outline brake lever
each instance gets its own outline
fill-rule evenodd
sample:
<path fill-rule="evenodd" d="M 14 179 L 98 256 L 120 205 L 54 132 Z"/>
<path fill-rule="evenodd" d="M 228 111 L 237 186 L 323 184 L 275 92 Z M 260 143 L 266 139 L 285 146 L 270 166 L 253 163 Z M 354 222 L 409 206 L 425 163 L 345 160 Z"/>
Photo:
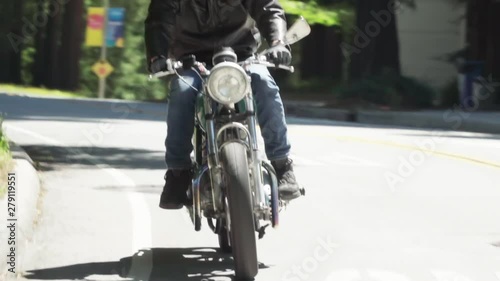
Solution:
<path fill-rule="evenodd" d="M 289 71 L 290 73 L 294 73 L 294 67 L 292 66 L 281 65 L 277 65 L 276 67 L 281 69 Z"/>
<path fill-rule="evenodd" d="M 291 72 L 289 73 L 294 73 L 294 69 L 295 70 L 293 66 L 279 65 L 274 64 L 266 60 L 265 56 L 259 56 L 259 57 L 248 60 L 244 62 L 243 63 L 244 66 L 247 66 L 253 64 L 257 64 L 262 65 L 268 67 L 277 68 L 285 70 Z"/>
<path fill-rule="evenodd" d="M 261 62 L 260 64 L 264 65 L 268 67 L 276 68 L 285 70 L 291 72 L 289 73 L 294 73 L 294 67 L 292 66 L 282 65 L 278 64 L 274 64 L 266 61 L 267 62 Z"/>
<path fill-rule="evenodd" d="M 176 74 L 176 72 L 174 71 L 162 71 L 160 72 L 159 72 L 152 74 L 149 75 L 149 81 L 151 81 L 151 80 L 167 76 Z"/>
<path fill-rule="evenodd" d="M 149 75 L 149 79 L 147 80 L 151 81 L 151 80 L 171 75 L 173 75 L 177 74 L 177 71 L 175 69 L 181 68 L 183 66 L 182 62 L 178 61 L 175 61 L 173 64 L 174 71 L 163 71 L 152 74 Z"/>

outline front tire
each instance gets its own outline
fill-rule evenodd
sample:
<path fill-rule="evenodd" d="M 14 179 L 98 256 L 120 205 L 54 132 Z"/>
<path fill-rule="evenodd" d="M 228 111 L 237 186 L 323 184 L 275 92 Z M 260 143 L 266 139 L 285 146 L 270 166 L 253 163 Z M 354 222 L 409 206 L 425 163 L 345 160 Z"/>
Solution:
<path fill-rule="evenodd" d="M 235 272 L 236 278 L 245 280 L 254 278 L 258 272 L 258 266 L 253 206 L 246 147 L 243 144 L 236 143 L 230 143 L 223 147 L 221 154 L 221 160 L 225 174 L 225 179 L 230 219 L 230 233 L 233 256 L 235 264 Z"/>

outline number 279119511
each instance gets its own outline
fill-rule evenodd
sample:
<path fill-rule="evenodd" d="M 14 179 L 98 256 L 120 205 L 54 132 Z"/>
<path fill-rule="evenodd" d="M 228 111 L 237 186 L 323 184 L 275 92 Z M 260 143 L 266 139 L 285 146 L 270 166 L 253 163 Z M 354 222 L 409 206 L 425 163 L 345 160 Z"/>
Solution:
<path fill-rule="evenodd" d="M 14 173 L 9 173 L 7 178 L 8 184 L 7 195 L 8 208 L 8 212 L 10 217 L 15 217 L 15 214 L 16 210 L 15 206 L 16 196 L 15 198 L 16 192 L 16 174 Z"/>

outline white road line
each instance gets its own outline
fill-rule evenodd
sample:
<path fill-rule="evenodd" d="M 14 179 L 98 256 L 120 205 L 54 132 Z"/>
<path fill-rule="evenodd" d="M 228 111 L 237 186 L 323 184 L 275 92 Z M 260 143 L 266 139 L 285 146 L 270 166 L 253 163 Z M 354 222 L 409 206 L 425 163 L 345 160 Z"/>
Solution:
<path fill-rule="evenodd" d="M 295 156 L 307 165 L 320 166 L 337 165 L 344 166 L 367 167 L 382 167 L 382 163 L 375 162 L 368 159 L 362 158 L 339 152 L 338 153 L 338 148 L 334 144 L 338 142 L 337 137 L 342 135 L 328 134 L 324 134 L 328 139 L 330 144 L 331 150 L 315 155 L 313 159 L 301 157 L 295 154 Z M 312 130 L 310 128 L 306 129 L 304 128 L 300 128 L 296 131 L 290 131 L 290 134 L 295 134 L 297 139 L 305 135 L 309 136 L 313 135 L 319 131 L 320 134 L 326 133 L 321 130 L 323 128 L 319 127 Z"/>
<path fill-rule="evenodd" d="M 386 270 L 370 269 L 366 271 L 368 271 L 369 278 L 373 280 L 388 281 L 411 281 L 408 277 L 403 275 L 399 273 L 391 272 Z"/>
<path fill-rule="evenodd" d="M 330 273 L 324 280 L 325 281 L 349 281 L 360 280 L 362 276 L 361 275 L 356 269 L 337 269 Z"/>
<path fill-rule="evenodd" d="M 332 155 L 342 160 L 346 160 L 352 164 L 350 165 L 363 166 L 369 166 L 379 167 L 383 166 L 379 163 L 362 158 L 357 157 L 342 153 L 337 152 L 333 152 Z"/>
<path fill-rule="evenodd" d="M 296 154 L 292 154 L 291 157 L 297 165 L 312 166 L 329 166 L 336 165 L 340 166 L 363 167 L 382 167 L 382 165 L 378 163 L 372 161 L 351 156 L 344 154 L 333 153 L 329 155 L 320 157 L 316 160 L 311 159 L 300 156 Z"/>
<path fill-rule="evenodd" d="M 291 154 L 290 157 L 293 161 L 294 159 L 294 164 L 298 165 L 311 166 L 328 166 L 328 164 L 323 162 L 318 161 L 305 158 L 295 154 Z"/>
<path fill-rule="evenodd" d="M 432 275 L 436 278 L 437 281 L 450 281 L 454 280 L 465 281 L 477 281 L 471 279 L 456 272 L 452 271 L 434 270 L 436 271 L 432 271 Z"/>
<path fill-rule="evenodd" d="M 133 236 L 132 251 L 136 251 L 143 248 L 152 248 L 151 216 L 147 203 L 143 194 L 138 192 L 127 192 L 127 197 L 132 209 L 132 224 L 131 224 Z M 39 134 L 19 127 L 6 124 L 4 124 L 7 130 L 12 130 L 32 137 L 43 141 L 49 144 L 56 145 L 66 149 L 69 153 L 76 154 L 84 154 L 89 162 L 96 166 L 104 172 L 111 176 L 115 180 L 124 186 L 135 188 L 136 186 L 132 179 L 130 178 L 124 173 L 106 164 L 100 163 L 92 156 L 74 149 L 66 148 L 64 144 L 58 141 Z M 150 264 L 152 265 L 152 259 Z"/>

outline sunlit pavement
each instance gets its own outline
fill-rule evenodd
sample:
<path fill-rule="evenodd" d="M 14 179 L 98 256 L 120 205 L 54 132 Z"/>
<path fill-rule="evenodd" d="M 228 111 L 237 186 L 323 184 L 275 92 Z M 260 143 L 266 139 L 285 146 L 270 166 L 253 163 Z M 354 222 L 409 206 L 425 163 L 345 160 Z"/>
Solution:
<path fill-rule="evenodd" d="M 366 126 L 328 121 L 288 118 L 297 177 L 306 188 L 306 196 L 294 201 L 282 214 L 279 229 L 268 228 L 266 236 L 258 242 L 258 252 L 261 268 L 256 280 L 379 281 L 485 281 L 500 280 L 500 136 L 494 135 Z M 20 268 L 29 279 L 58 280 L 231 280 L 233 263 L 230 257 L 216 253 L 217 237 L 211 233 L 204 220 L 202 232 L 195 232 L 186 210 L 168 211 L 159 209 L 158 202 L 163 182 L 164 168 L 165 104 L 119 103 L 34 98 L 0 95 L 0 111 L 6 113 L 5 129 L 9 137 L 22 146 L 39 165 L 44 189 L 38 226 L 26 253 L 20 257 Z"/>

